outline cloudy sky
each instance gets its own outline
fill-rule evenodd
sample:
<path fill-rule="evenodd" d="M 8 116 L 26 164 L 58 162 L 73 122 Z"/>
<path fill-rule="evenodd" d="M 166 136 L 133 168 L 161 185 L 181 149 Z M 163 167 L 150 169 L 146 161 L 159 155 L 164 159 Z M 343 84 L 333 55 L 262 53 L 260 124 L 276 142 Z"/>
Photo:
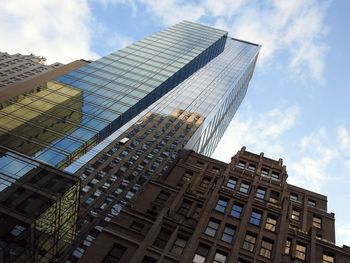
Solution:
<path fill-rule="evenodd" d="M 209 25 L 227 30 L 231 36 L 261 44 L 262 48 L 255 73 L 246 97 L 215 153 L 213 157 L 227 162 L 244 144 L 248 150 L 258 153 L 264 152 L 266 156 L 277 159 L 281 157 L 286 165 L 289 176 L 289 182 L 324 194 L 328 196 L 329 210 L 336 213 L 337 243 L 350 245 L 350 209 L 346 206 L 350 196 L 350 75 L 350 30 L 348 17 L 350 8 L 350 1 L 344 0 L 331 1 L 321 0 L 208 0 L 199 1 L 179 0 L 51 0 L 38 0 L 34 1 L 20 0 L 0 0 L 0 50 L 12 53 L 33 53 L 46 56 L 48 63 L 59 62 L 66 63 L 79 58 L 96 59 L 184 19 Z"/>

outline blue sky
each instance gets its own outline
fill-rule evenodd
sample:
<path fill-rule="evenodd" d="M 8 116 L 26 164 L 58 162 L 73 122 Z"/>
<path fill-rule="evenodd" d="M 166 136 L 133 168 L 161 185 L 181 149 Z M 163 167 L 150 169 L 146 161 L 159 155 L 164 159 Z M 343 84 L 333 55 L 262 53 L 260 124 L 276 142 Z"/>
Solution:
<path fill-rule="evenodd" d="M 205 0 L 201 1 L 161 0 L 77 0 L 55 1 L 39 0 L 33 1 L 21 0 L 3 1 L 0 11 L 0 50 L 12 53 L 33 53 L 45 56 L 50 64 L 57 61 L 66 63 L 79 58 L 94 59 L 107 54 L 184 19 L 202 23 L 228 30 L 231 36 L 261 44 L 262 48 L 255 73 L 246 97 L 215 153 L 213 157 L 227 162 L 244 144 L 248 150 L 258 153 L 264 152 L 266 156 L 277 159 L 283 158 L 289 174 L 289 182 L 328 195 L 329 210 L 336 213 L 337 244 L 350 244 L 350 209 L 346 209 L 347 202 L 350 198 L 350 108 L 349 104 L 350 94 L 350 29 L 348 19 L 350 1 L 344 0 L 331 1 L 319 0 Z"/>

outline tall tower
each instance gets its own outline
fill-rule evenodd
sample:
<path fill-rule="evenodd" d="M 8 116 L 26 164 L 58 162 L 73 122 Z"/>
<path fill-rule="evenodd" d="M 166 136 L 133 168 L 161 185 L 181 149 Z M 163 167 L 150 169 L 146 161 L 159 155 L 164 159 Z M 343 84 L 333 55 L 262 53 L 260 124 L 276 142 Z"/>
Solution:
<path fill-rule="evenodd" d="M 72 254 L 69 259 L 73 261 L 79 258 L 108 221 L 119 213 L 123 206 L 128 204 L 149 178 L 159 175 L 170 169 L 178 151 L 185 147 L 207 155 L 211 154 L 243 99 L 253 72 L 260 48 L 259 45 L 227 37 L 228 32 L 185 21 L 178 24 L 100 59 L 84 65 L 34 87 L 25 93 L 5 101 L 1 101 L 0 118 L 0 141 L 3 146 L 29 156 L 42 162 L 61 168 L 81 178 L 81 204 L 78 217 L 77 238 L 71 247 Z"/>
<path fill-rule="evenodd" d="M 134 196 L 151 177 L 162 174 L 171 168 L 179 150 L 183 148 L 188 148 L 207 155 L 212 153 L 245 95 L 253 72 L 260 47 L 258 45 L 235 39 L 225 36 L 225 49 L 207 64 L 183 81 L 120 128 L 110 137 L 104 141 L 104 145 L 100 145 L 93 149 L 87 154 L 65 169 L 70 172 L 75 172 L 82 180 L 82 202 L 79 219 L 82 223 L 78 226 L 80 237 L 70 260 L 73 261 L 80 257 L 107 222 L 118 214 L 122 207 L 131 202 Z M 185 22 L 180 24 L 195 28 L 197 24 Z"/>

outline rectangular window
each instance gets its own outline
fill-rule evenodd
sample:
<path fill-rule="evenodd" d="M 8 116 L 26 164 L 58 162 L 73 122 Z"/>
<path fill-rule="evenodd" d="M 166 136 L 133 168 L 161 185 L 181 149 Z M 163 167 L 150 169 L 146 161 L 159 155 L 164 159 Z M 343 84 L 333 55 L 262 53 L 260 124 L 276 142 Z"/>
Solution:
<path fill-rule="evenodd" d="M 321 262 L 326 263 L 335 263 L 335 259 L 334 255 L 331 254 L 327 252 L 324 252 L 323 255 L 323 261 Z"/>
<path fill-rule="evenodd" d="M 182 177 L 182 179 L 181 177 L 182 181 L 186 182 L 190 182 L 191 180 L 191 178 L 193 174 L 194 173 L 190 171 L 186 171 Z"/>
<path fill-rule="evenodd" d="M 209 222 L 208 223 L 207 227 L 205 231 L 205 235 L 206 234 L 210 236 L 214 237 L 218 228 L 220 224 L 220 221 L 217 220 L 213 218 L 210 218 Z"/>
<path fill-rule="evenodd" d="M 188 240 L 187 238 L 182 237 L 178 236 L 173 245 L 172 250 L 171 248 L 171 253 L 175 254 L 179 256 L 182 254 Z"/>
<path fill-rule="evenodd" d="M 269 215 L 268 215 L 266 220 L 265 229 L 275 232 L 273 231 L 276 231 L 277 219 L 275 216 Z"/>
<path fill-rule="evenodd" d="M 293 208 L 291 217 L 293 220 L 300 221 L 300 213 L 301 215 L 300 211 L 294 209 Z"/>
<path fill-rule="evenodd" d="M 256 241 L 256 235 L 248 233 L 247 233 L 244 240 L 243 247 L 245 249 L 251 252 L 255 251 L 254 250 L 255 245 Z"/>
<path fill-rule="evenodd" d="M 293 201 L 298 201 L 299 199 L 299 198 L 298 194 L 294 193 L 290 193 L 290 200 Z"/>
<path fill-rule="evenodd" d="M 160 192 L 157 197 L 154 201 L 154 203 L 156 203 L 158 205 L 164 205 L 165 203 L 168 199 L 170 195 L 170 193 L 164 191 L 160 191 Z"/>
<path fill-rule="evenodd" d="M 257 188 L 256 197 L 259 199 L 263 200 L 265 199 L 266 189 L 262 188 L 258 187 L 260 188 Z"/>
<path fill-rule="evenodd" d="M 193 202 L 189 200 L 185 199 L 184 199 L 178 211 L 178 213 L 185 216 L 188 215 L 190 208 L 191 210 L 192 204 Z"/>
<path fill-rule="evenodd" d="M 158 261 L 156 259 L 146 255 L 147 256 L 144 256 L 142 263 L 155 263 Z"/>
<path fill-rule="evenodd" d="M 231 177 L 230 177 L 226 185 L 227 187 L 231 189 L 235 189 L 237 182 L 237 180 Z"/>
<path fill-rule="evenodd" d="M 246 163 L 245 161 L 239 160 L 237 164 L 236 163 L 236 167 L 243 169 L 245 169 Z"/>
<path fill-rule="evenodd" d="M 135 230 L 133 231 L 141 232 L 143 229 L 145 225 L 139 222 L 135 221 L 134 220 L 130 226 L 130 229 Z"/>
<path fill-rule="evenodd" d="M 250 172 L 255 172 L 256 169 L 256 165 L 250 164 L 248 166 L 248 170 L 252 171 Z"/>
<path fill-rule="evenodd" d="M 239 190 L 241 193 L 248 194 L 249 192 L 250 185 L 248 183 L 242 182 L 240 186 L 240 189 Z"/>
<path fill-rule="evenodd" d="M 273 241 L 267 240 L 268 239 L 263 239 L 262 242 L 259 254 L 260 255 L 267 258 L 271 259 L 273 245 Z"/>
<path fill-rule="evenodd" d="M 279 181 L 280 179 L 280 175 L 278 173 L 274 172 L 272 172 L 271 177 L 271 179 L 275 181 Z"/>
<path fill-rule="evenodd" d="M 285 254 L 289 255 L 290 253 L 291 245 L 291 241 L 292 240 L 288 239 L 286 240 L 285 253 Z"/>
<path fill-rule="evenodd" d="M 208 177 L 204 177 L 200 185 L 200 186 L 204 188 L 208 188 L 208 187 L 210 183 L 210 178 Z"/>
<path fill-rule="evenodd" d="M 241 215 L 242 209 L 243 211 L 243 206 L 239 204 L 234 204 L 233 206 L 230 214 L 235 218 L 239 219 Z"/>
<path fill-rule="evenodd" d="M 216 251 L 215 257 L 214 258 L 213 263 L 225 263 L 228 255 L 227 253 L 220 251 Z"/>
<path fill-rule="evenodd" d="M 306 246 L 300 243 L 297 243 L 296 246 L 296 255 L 295 253 L 296 258 L 297 258 L 304 261 L 306 256 Z"/>
<path fill-rule="evenodd" d="M 209 253 L 210 247 L 201 243 L 200 243 L 197 248 L 196 252 L 193 259 L 193 263 L 204 263 Z"/>
<path fill-rule="evenodd" d="M 273 203 L 274 204 L 278 204 L 279 198 L 279 193 L 274 191 L 271 191 L 270 194 L 269 198 L 269 202 Z"/>
<path fill-rule="evenodd" d="M 316 207 L 316 201 L 312 200 L 309 199 L 308 202 L 308 206 L 312 207 Z"/>
<path fill-rule="evenodd" d="M 103 263 L 116 262 L 121 262 L 121 259 L 127 248 L 118 244 L 114 244 L 114 245 L 110 251 L 109 251 L 108 255 L 104 258 Z"/>
<path fill-rule="evenodd" d="M 225 210 L 228 203 L 228 200 L 225 198 L 221 197 L 220 196 L 216 205 L 215 210 L 220 212 L 225 213 Z"/>
<path fill-rule="evenodd" d="M 250 218 L 249 223 L 253 224 L 257 226 L 259 226 L 261 222 L 262 214 L 260 211 L 254 210 L 253 210 Z"/>
<path fill-rule="evenodd" d="M 261 176 L 268 177 L 269 175 L 269 170 L 265 168 L 264 167 L 261 171 Z"/>
<path fill-rule="evenodd" d="M 171 231 L 166 229 L 162 228 L 156 239 L 153 244 L 155 246 L 161 249 L 164 249 L 167 243 L 170 238 L 171 234 Z"/>
<path fill-rule="evenodd" d="M 321 229 L 322 225 L 322 219 L 318 217 L 313 216 L 313 220 L 312 225 L 316 228 L 317 228 Z"/>
<path fill-rule="evenodd" d="M 221 240 L 222 240 L 228 243 L 232 243 L 234 234 L 235 232 L 235 227 L 231 225 L 228 225 L 228 223 L 225 227 Z"/>
<path fill-rule="evenodd" d="M 196 164 L 197 167 L 202 168 L 204 165 L 204 163 L 200 161 L 197 161 Z"/>

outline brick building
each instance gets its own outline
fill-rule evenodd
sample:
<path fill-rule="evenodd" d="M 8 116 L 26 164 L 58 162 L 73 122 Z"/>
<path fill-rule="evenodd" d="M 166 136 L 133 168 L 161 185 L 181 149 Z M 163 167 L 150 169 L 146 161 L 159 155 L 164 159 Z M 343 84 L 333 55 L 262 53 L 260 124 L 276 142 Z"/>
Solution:
<path fill-rule="evenodd" d="M 19 82 L 39 75 L 43 73 L 58 68 L 64 65 L 58 62 L 51 65 L 46 65 L 44 64 L 46 60 L 44 57 L 36 56 L 33 54 L 27 55 L 17 54 L 11 55 L 6 52 L 0 52 L 0 89 L 2 88 Z"/>
<path fill-rule="evenodd" d="M 327 212 L 327 197 L 286 183 L 288 175 L 281 159 L 277 161 L 264 157 L 263 153 L 258 155 L 246 151 L 244 146 L 232 159 L 231 163 L 227 164 L 189 151 L 181 151 L 177 163 L 164 178 L 152 179 L 139 194 L 135 201 L 122 210 L 117 218 L 112 219 L 104 228 L 79 262 L 238 262 L 242 263 L 255 262 L 319 262 L 330 263 L 350 262 L 350 250 L 348 246 L 339 247 L 335 245 L 334 214 Z"/>

